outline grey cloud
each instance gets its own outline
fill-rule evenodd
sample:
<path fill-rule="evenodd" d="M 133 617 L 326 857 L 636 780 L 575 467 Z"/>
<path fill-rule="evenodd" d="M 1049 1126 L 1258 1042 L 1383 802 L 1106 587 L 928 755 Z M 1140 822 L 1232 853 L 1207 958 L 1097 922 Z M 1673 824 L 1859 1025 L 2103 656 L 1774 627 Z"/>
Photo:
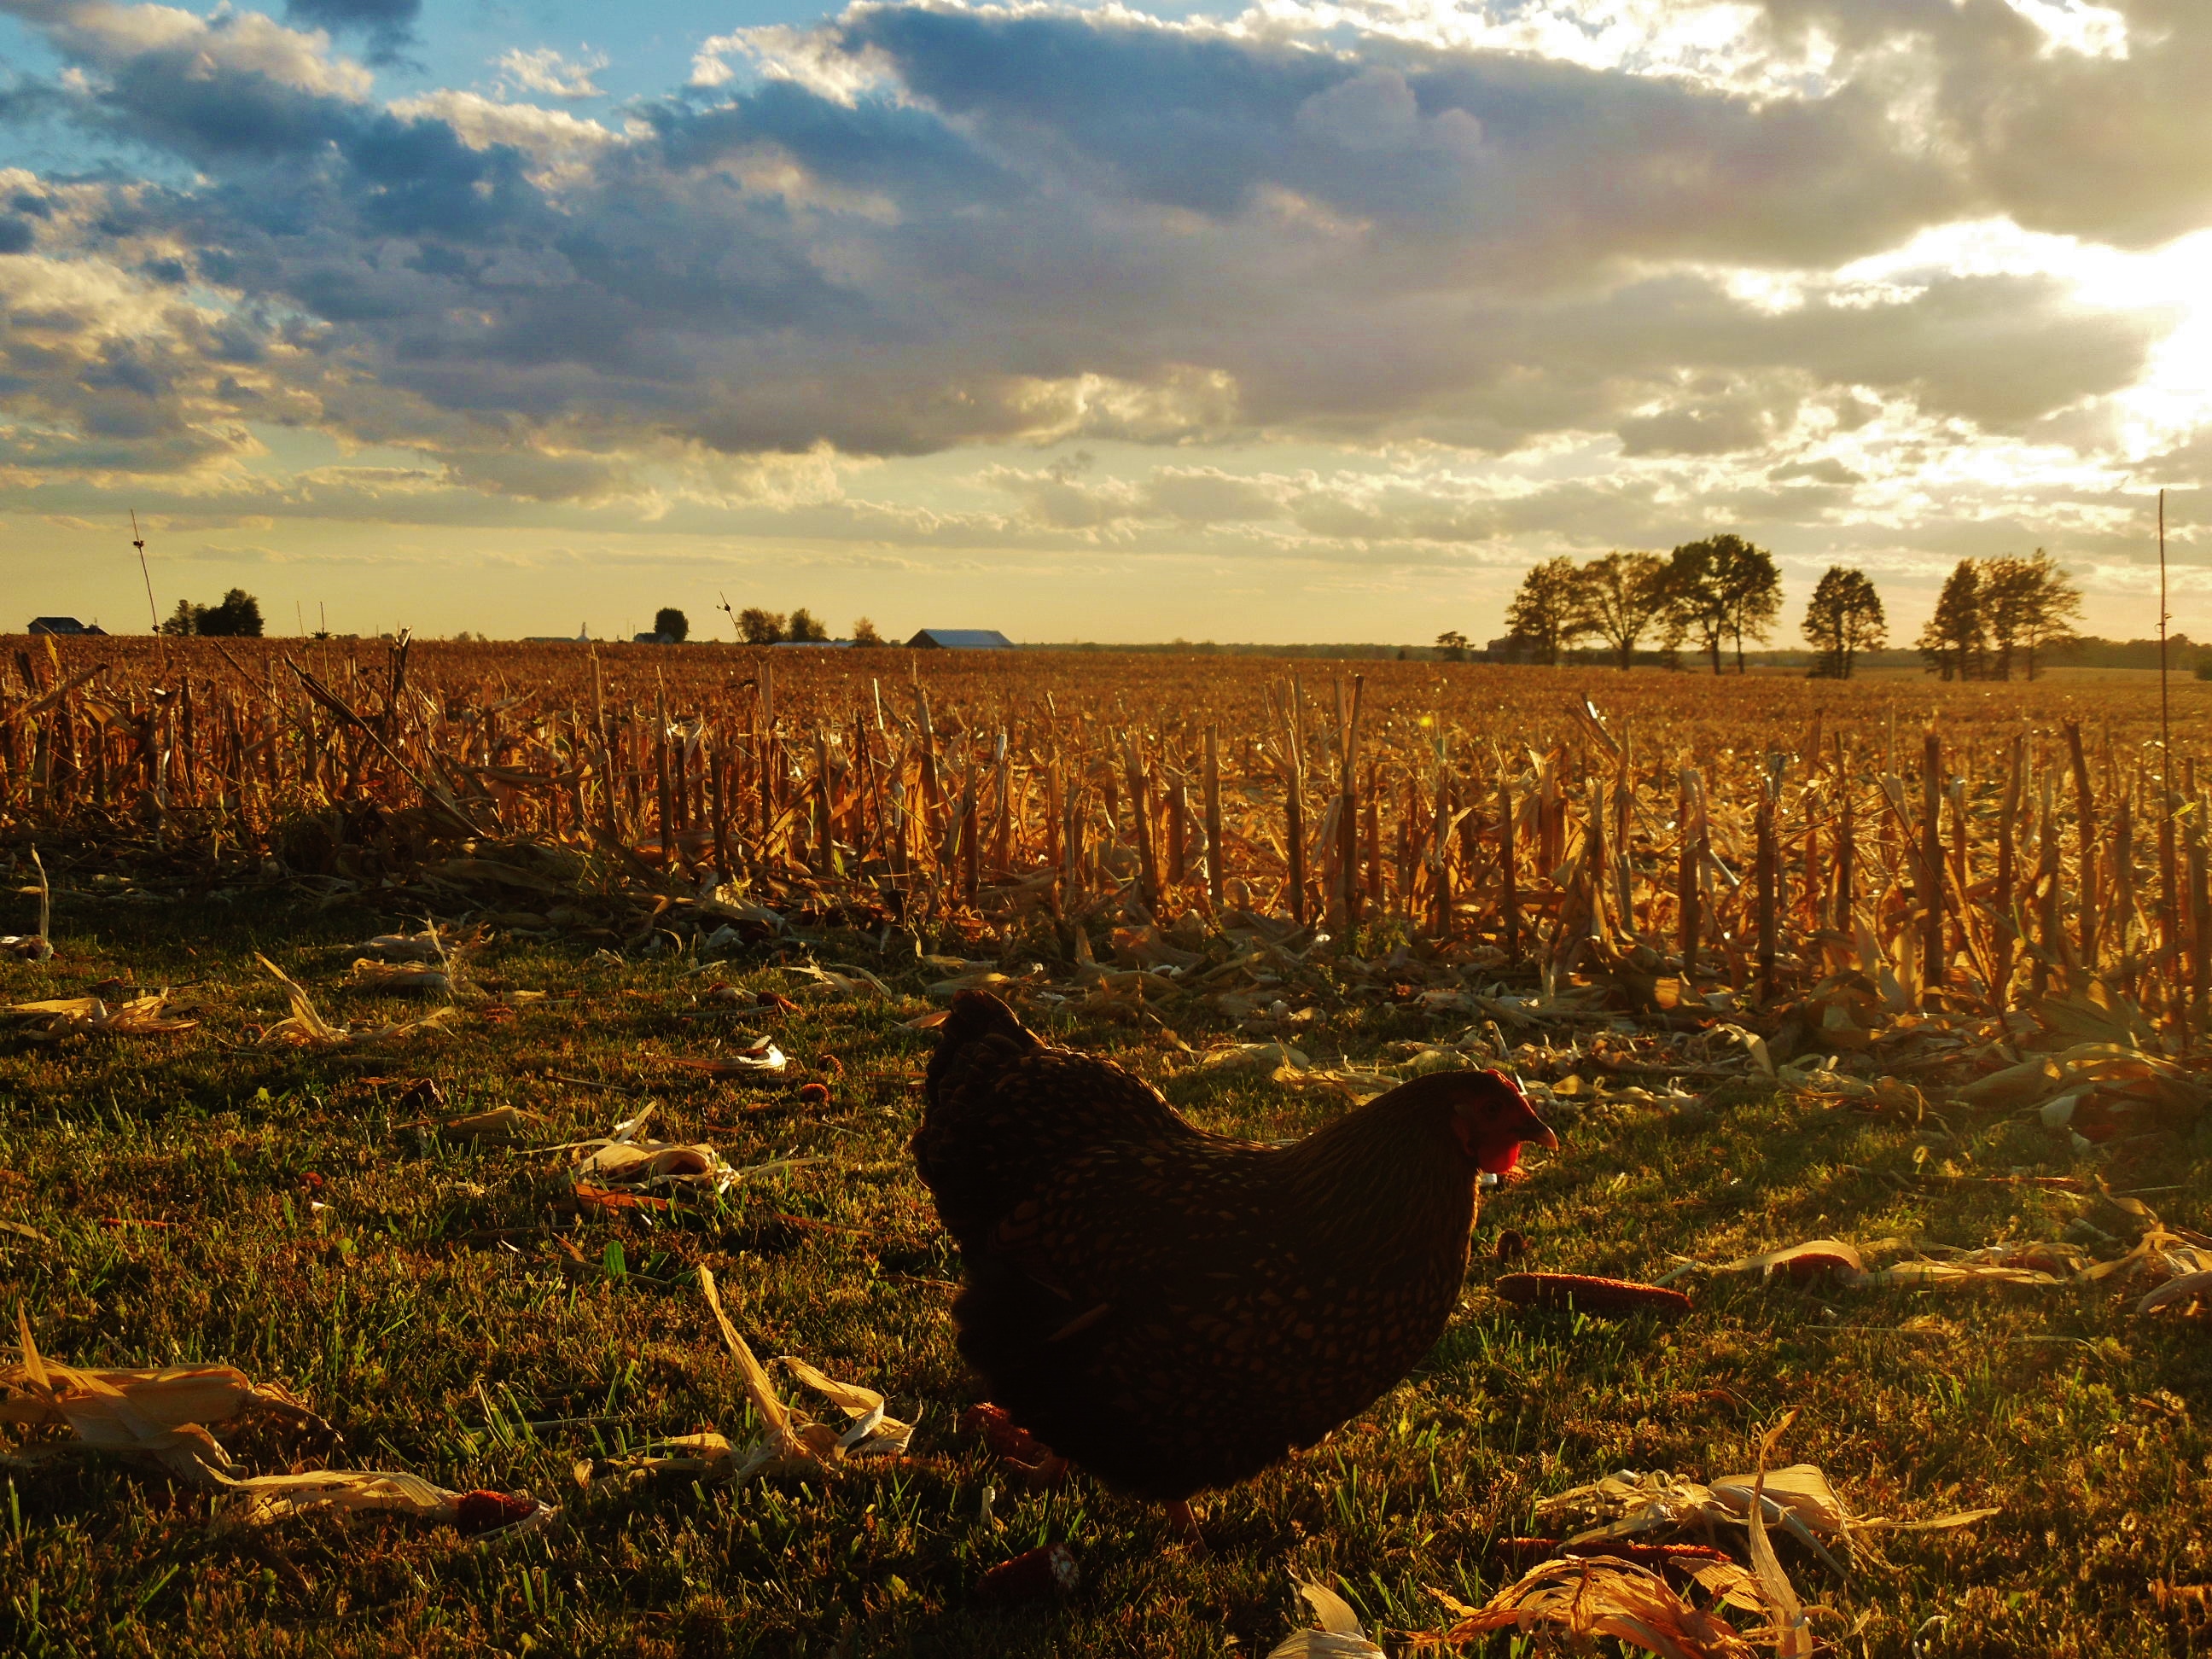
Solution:
<path fill-rule="evenodd" d="M 338 33 L 356 33 L 364 39 L 374 60 L 393 61 L 414 38 L 414 28 L 422 9 L 422 0 L 287 0 L 286 21 Z"/>
<path fill-rule="evenodd" d="M 88 132 L 160 149 L 205 175 L 187 185 L 86 185 L 66 225 L 33 227 L 37 257 L 120 264 L 159 288 L 190 270 L 234 298 L 220 324 L 179 305 L 142 357 L 113 354 L 90 314 L 12 357 L 8 398 L 101 447 L 137 443 L 149 470 L 225 455 L 237 417 L 283 418 L 446 457 L 454 478 L 502 501 L 600 501 L 638 486 L 635 469 L 572 459 L 690 444 L 734 456 L 814 447 L 905 456 L 975 443 L 1111 438 L 1159 445 L 1290 435 L 1364 443 L 1401 438 L 1506 452 L 1555 432 L 1613 431 L 1631 456 L 1710 456 L 1772 447 L 1811 406 L 1848 410 L 1859 387 L 1988 429 L 2014 431 L 2125 384 L 2139 372 L 2158 319 L 2085 311 L 2053 282 L 1943 276 L 1901 304 L 1839 305 L 1818 270 L 1986 204 L 1990 154 L 1923 143 L 1873 68 L 1819 97 L 1750 98 L 1669 79 L 1365 37 L 1330 51 L 1106 13 L 866 5 L 817 32 L 810 47 L 864 88 L 848 95 L 781 77 L 664 98 L 557 158 L 374 104 L 359 67 L 251 12 L 151 29 L 140 9 L 69 0 L 0 0 L 94 74 L 71 106 Z M 1122 502 L 1097 481 L 1009 483 L 1037 522 L 1087 533 L 1144 514 L 1191 525 L 1362 523 L 1370 510 L 1187 468 Z M 1848 53 L 1912 27 L 1944 31 L 1941 64 L 2021 64 L 2010 24 L 1956 22 L 1954 7 L 1886 0 L 1845 31 Z M 1806 305 L 1775 312 L 1734 296 L 1713 265 L 1812 270 Z M 404 25 L 407 4 L 317 0 L 287 15 L 336 27 Z M 1435 517 L 1437 540 L 1514 533 L 1514 512 L 1494 505 Z M 1777 39 L 1830 14 L 1774 3 Z"/>
<path fill-rule="evenodd" d="M 2212 178 L 2202 161 L 2212 143 L 2212 105 L 2203 91 L 2212 77 L 2212 11 L 2197 0 L 2101 0 L 2124 21 L 2129 40 L 2121 56 L 2051 49 L 2044 32 L 2021 9 L 2000 3 L 1954 4 L 1952 0 L 1759 0 L 1766 31 L 1785 50 L 1832 45 L 1840 53 L 1832 75 L 1894 97 L 1958 162 L 1962 184 L 1990 214 L 2008 214 L 2027 226 L 2136 246 L 2153 246 L 2203 226 L 2212 216 Z"/>

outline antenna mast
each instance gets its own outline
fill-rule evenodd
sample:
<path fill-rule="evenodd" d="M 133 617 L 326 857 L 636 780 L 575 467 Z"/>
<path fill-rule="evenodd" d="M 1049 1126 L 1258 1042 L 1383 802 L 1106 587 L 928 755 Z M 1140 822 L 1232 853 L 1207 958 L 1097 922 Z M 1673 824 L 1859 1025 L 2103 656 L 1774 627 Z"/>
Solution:
<path fill-rule="evenodd" d="M 142 579 L 144 580 L 153 630 L 157 635 L 160 631 L 160 622 L 150 585 L 150 579 L 145 558 L 145 542 L 136 522 L 135 509 L 131 509 L 131 515 L 133 538 L 132 544 L 137 550 L 142 568 Z"/>

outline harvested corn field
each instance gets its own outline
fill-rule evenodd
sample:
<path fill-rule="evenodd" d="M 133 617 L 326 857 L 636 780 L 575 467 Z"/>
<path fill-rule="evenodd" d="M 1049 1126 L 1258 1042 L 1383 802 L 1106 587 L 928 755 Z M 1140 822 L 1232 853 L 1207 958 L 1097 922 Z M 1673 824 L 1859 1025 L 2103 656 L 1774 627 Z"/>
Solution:
<path fill-rule="evenodd" d="M 1133 1652 L 1452 1650 L 1501 1656 L 1576 1630 L 1679 1653 L 2168 1652 L 2198 1639 L 2212 1576 L 2196 1523 L 2204 1477 L 2203 1041 L 2212 945 L 2199 757 L 2209 688 L 2065 682 L 1960 685 L 1458 666 L 1099 656 L 109 639 L 31 642 L 0 703 L 0 825 L 11 868 L 0 975 L 0 1292 L 22 1314 L 0 1405 L 10 1498 L 0 1633 L 28 1651 Z M 941 1011 L 962 988 L 993 989 L 1050 1040 L 1119 1060 L 1205 1128 L 1267 1140 L 1303 1136 L 1414 1076 L 1503 1066 L 1563 1139 L 1485 1198 L 1460 1310 L 1425 1363 L 1323 1445 L 1202 1504 L 1209 1556 L 982 1412 L 945 1317 L 961 1267 L 902 1152 Z"/>

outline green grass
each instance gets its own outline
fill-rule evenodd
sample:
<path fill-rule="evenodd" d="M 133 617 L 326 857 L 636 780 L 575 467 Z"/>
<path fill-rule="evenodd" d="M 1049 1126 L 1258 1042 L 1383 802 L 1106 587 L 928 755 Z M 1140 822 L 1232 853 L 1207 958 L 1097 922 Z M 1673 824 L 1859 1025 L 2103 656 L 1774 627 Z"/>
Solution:
<path fill-rule="evenodd" d="M 1485 1206 L 1463 1307 L 1427 1364 L 1326 1445 L 1204 1506 L 1212 1558 L 1182 1553 L 1158 1513 L 1091 1486 L 1024 1492 L 956 1424 L 972 1399 L 945 1315 L 957 1265 L 904 1158 L 929 1039 L 902 1026 L 923 1004 L 810 1001 L 773 1029 L 813 1072 L 840 1065 L 829 1108 L 684 1077 L 669 1058 L 708 1052 L 740 1023 L 702 1014 L 689 962 L 495 944 L 477 971 L 550 996 L 499 1027 L 473 1018 L 392 1054 L 331 1058 L 254 1046 L 246 1028 L 283 1011 L 249 953 L 263 948 L 342 1020 L 420 1010 L 339 989 L 340 944 L 406 920 L 401 909 L 287 910 L 234 904 L 63 902 L 52 964 L 0 966 L 4 1000 L 76 994 L 112 975 L 175 984 L 204 1025 L 180 1037 L 46 1044 L 0 1034 L 0 1216 L 36 1227 L 46 1245 L 0 1231 L 0 1312 L 24 1303 L 44 1350 L 81 1364 L 224 1360 L 304 1392 L 344 1438 L 333 1462 L 411 1470 L 451 1487 L 527 1487 L 564 1508 L 556 1529 L 482 1550 L 440 1528 L 382 1522 L 210 1537 L 207 1498 L 143 1468 L 88 1457 L 0 1479 L 0 1651 L 51 1654 L 1262 1655 L 1303 1619 L 1294 1579 L 1330 1579 L 1376 1630 L 1439 1626 L 1429 1585 L 1478 1602 L 1515 1574 L 1491 1541 L 1533 1531 L 1532 1502 L 1625 1465 L 1709 1477 L 1748 1468 L 1762 1432 L 1796 1409 L 1782 1455 L 1820 1464 L 1859 1513 L 1911 1516 L 1988 1504 L 2003 1513 L 1964 1532 L 1882 1534 L 1843 1583 L 1784 1544 L 1793 1577 L 1845 1653 L 2087 1655 L 2192 1651 L 2204 1638 L 2148 1587 L 2212 1580 L 2202 1520 L 2212 1495 L 2212 1449 L 2203 1429 L 2212 1351 L 2199 1328 L 2135 1319 L 2122 1291 L 1927 1296 L 1692 1279 L 1697 1309 L 1678 1326 L 1513 1314 L 1485 1289 L 1500 1229 L 1528 1234 L 1536 1267 L 1643 1277 L 1820 1234 L 1972 1243 L 2056 1237 L 2078 1217 L 2121 1233 L 2126 1218 L 2099 1200 L 2017 1187 L 1919 1183 L 1916 1129 L 1729 1086 L 1694 1111 L 1612 1107 L 1583 1115 L 1563 1152 Z M 910 1458 L 822 1483 L 578 1491 L 571 1464 L 668 1433 L 746 1431 L 743 1397 L 696 1288 L 704 1262 L 753 1346 L 883 1389 L 920 1426 Z M 822 1159 L 667 1225 L 565 1212 L 544 1152 L 441 1141 L 401 1096 L 417 1077 L 437 1079 L 454 1114 L 511 1103 L 545 1115 L 545 1142 L 599 1133 L 653 1098 L 665 1135 L 710 1139 L 739 1166 L 794 1152 Z M 1163 1031 L 1079 1018 L 1053 1034 L 1133 1065 L 1206 1127 L 1270 1136 L 1303 1132 L 1338 1109 L 1254 1080 L 1166 1074 L 1179 1059 Z M 2033 1126 L 1956 1114 L 1936 1157 L 1963 1170 L 2069 1170 L 2072 1154 Z M 1079 1551 L 1084 1586 L 1065 1604 L 977 1607 L 977 1577 L 1020 1549 L 1064 1539 Z M 1347 1001 L 1309 1046 L 1361 1059 L 1420 1029 L 1414 1015 Z M 2193 1147 L 2155 1202 L 2170 1223 L 2203 1226 L 2209 1184 Z M 822 959 L 861 962 L 918 993 L 913 955 L 848 937 Z M 303 1450 L 258 1429 L 223 1437 L 233 1455 L 266 1473 Z M 759 950 L 721 970 L 736 983 L 793 988 Z M 1227 1031 L 1218 1014 L 1168 1013 L 1195 1046 Z"/>

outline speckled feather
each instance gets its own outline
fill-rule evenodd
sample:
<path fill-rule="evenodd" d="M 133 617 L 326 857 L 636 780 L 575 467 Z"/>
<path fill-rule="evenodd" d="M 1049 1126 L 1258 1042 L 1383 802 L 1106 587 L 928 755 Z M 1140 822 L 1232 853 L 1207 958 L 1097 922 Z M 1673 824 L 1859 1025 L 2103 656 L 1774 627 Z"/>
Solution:
<path fill-rule="evenodd" d="M 1208 1136 L 1186 1121 L 1148 1085 L 1111 1062 L 1040 1043 L 997 999 L 970 992 L 957 1000 L 929 1070 L 927 1111 L 912 1146 L 920 1173 L 962 1250 L 969 1283 L 953 1309 L 962 1353 L 1014 1420 L 1060 1454 L 1119 1489 L 1167 1503 L 1237 1482 L 1328 1433 L 1394 1386 L 1434 1346 L 1457 1301 L 1467 1263 L 1478 1166 L 1451 1126 L 1456 1103 L 1483 1085 L 1480 1073 L 1443 1074 L 1403 1085 L 1289 1148 Z"/>

